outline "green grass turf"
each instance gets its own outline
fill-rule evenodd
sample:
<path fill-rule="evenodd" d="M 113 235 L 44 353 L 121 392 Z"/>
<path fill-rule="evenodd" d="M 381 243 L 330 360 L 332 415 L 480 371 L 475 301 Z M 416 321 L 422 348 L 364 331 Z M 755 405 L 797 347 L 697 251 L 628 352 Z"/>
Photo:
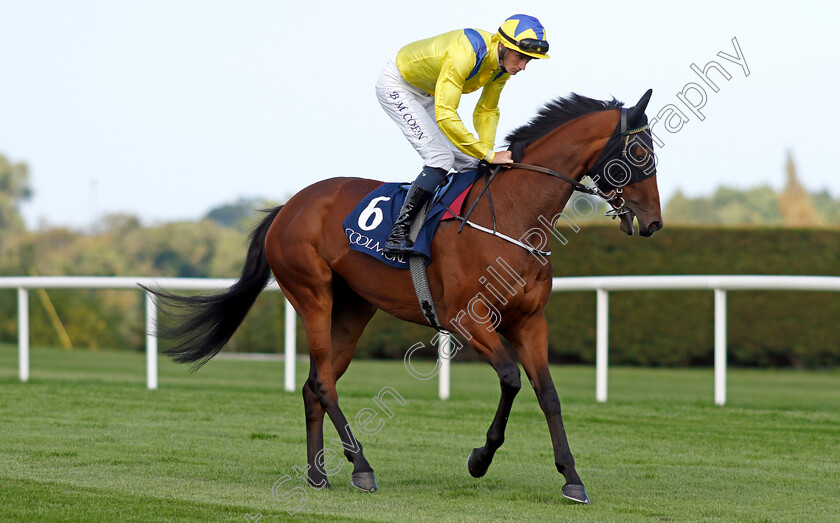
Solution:
<path fill-rule="evenodd" d="M 282 392 L 283 363 L 215 360 L 196 374 L 161 358 L 159 391 L 145 390 L 145 360 L 143 354 L 32 348 L 30 382 L 22 385 L 17 378 L 17 348 L 0 344 L 0 521 L 243 521 L 244 516 L 262 514 L 261 522 L 291 519 L 390 521 L 421 520 L 462 521 L 627 521 L 717 520 L 722 521 L 840 521 L 840 372 L 729 370 L 728 406 L 713 406 L 713 370 L 611 368 L 608 404 L 595 403 L 593 367 L 554 367 L 552 371 L 563 406 L 567 433 L 593 504 L 584 507 L 562 499 L 546 423 L 526 379 L 510 417 L 506 439 L 486 477 L 477 480 L 468 475 L 465 463 L 471 448 L 480 446 L 498 403 L 499 387 L 493 370 L 485 364 L 453 364 L 451 400 L 437 400 L 437 380 L 420 381 L 411 377 L 400 362 L 356 361 L 339 384 L 341 405 L 350 420 L 361 408 L 376 408 L 371 399 L 385 386 L 393 387 L 408 401 L 404 407 L 388 399 L 394 415 L 375 436 L 358 436 L 377 475 L 380 491 L 369 495 L 349 485 L 351 466 L 347 464 L 333 477 L 331 491 L 306 490 L 306 504 L 292 517 L 288 513 L 302 497 L 281 502 L 272 497 L 272 485 L 287 474 L 292 478 L 280 492 L 302 485 L 293 468 L 305 466 L 305 433 L 301 395 Z M 297 378 L 300 385 L 308 367 L 299 363 Z M 326 445 L 337 433 L 329 426 Z M 420 363 L 418 371 L 430 370 L 431 363 Z"/>

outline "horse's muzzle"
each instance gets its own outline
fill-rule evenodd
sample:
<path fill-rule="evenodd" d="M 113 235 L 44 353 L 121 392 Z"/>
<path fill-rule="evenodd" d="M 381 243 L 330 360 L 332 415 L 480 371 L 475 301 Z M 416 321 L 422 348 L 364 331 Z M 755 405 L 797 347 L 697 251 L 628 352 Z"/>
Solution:
<path fill-rule="evenodd" d="M 648 227 L 642 228 L 640 224 L 640 235 L 644 237 L 650 237 L 656 232 L 663 228 L 663 223 L 660 219 L 659 221 L 654 221 L 646 226 Z"/>
<path fill-rule="evenodd" d="M 631 237 L 634 233 L 634 220 L 638 221 L 639 229 L 639 235 L 643 237 L 650 237 L 656 232 L 662 229 L 664 225 L 662 220 L 654 220 L 646 224 L 643 223 L 636 215 L 633 211 L 631 211 L 620 216 L 621 221 L 620 225 L 620 229 Z"/>

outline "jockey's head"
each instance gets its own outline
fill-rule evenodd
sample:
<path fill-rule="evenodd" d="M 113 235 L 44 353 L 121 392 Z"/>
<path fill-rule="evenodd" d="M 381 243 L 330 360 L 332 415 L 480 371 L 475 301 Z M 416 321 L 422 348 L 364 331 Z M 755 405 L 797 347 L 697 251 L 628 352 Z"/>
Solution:
<path fill-rule="evenodd" d="M 503 71 L 513 75 L 524 69 L 528 62 L 534 58 L 549 58 L 547 52 L 549 47 L 544 28 L 537 18 L 528 15 L 518 14 L 510 17 L 499 27 L 496 35 L 500 42 L 498 53 L 500 65 Z"/>

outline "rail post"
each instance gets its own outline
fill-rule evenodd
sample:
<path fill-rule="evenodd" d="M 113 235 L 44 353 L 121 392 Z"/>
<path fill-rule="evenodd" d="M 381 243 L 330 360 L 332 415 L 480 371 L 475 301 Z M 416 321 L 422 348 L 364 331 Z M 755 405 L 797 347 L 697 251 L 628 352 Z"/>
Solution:
<path fill-rule="evenodd" d="M 22 286 L 17 289 L 18 299 L 18 333 L 19 355 L 19 377 L 21 382 L 27 382 L 29 378 L 29 311 L 28 290 Z"/>
<path fill-rule="evenodd" d="M 294 391 L 295 387 L 296 348 L 296 312 L 289 300 L 284 297 L 285 303 L 285 341 L 284 339 L 285 351 L 284 361 L 285 367 L 285 391 L 290 392 Z"/>
<path fill-rule="evenodd" d="M 596 394 L 596 402 L 607 402 L 608 353 L 608 291 L 601 289 L 597 289 L 596 292 Z"/>
<path fill-rule="evenodd" d="M 718 288 L 714 289 L 714 379 L 715 385 L 714 400 L 716 405 L 724 405 L 726 401 L 727 332 L 726 291 Z"/>
<path fill-rule="evenodd" d="M 451 334 L 446 333 L 439 336 L 439 358 L 440 362 L 439 387 L 439 398 L 444 401 L 450 397 L 450 365 L 452 356 L 451 351 Z"/>
<path fill-rule="evenodd" d="M 147 389 L 152 390 L 157 390 L 158 386 L 158 350 L 157 327 L 157 308 L 151 293 L 146 292 L 146 352 L 147 374 Z"/>

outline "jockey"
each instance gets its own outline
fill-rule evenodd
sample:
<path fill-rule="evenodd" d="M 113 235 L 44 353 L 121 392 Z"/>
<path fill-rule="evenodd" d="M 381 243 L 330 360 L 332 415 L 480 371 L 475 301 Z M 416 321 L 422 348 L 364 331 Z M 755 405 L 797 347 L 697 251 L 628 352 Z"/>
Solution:
<path fill-rule="evenodd" d="M 413 246 L 409 236 L 409 228 L 422 207 L 449 173 L 476 168 L 479 159 L 494 164 L 512 163 L 511 151 L 494 151 L 495 136 L 499 118 L 498 99 L 507 80 L 525 68 L 531 58 L 547 58 L 548 44 L 543 26 L 532 16 L 518 14 L 506 19 L 495 34 L 475 29 L 456 30 L 409 44 L 401 49 L 394 60 L 390 60 L 376 83 L 377 97 L 384 110 L 397 124 L 424 161 L 424 168 L 411 186 L 384 249 L 389 254 L 408 254 Z M 469 132 L 457 114 L 461 94 L 475 91 L 483 88 L 473 114 L 473 121 L 478 137 Z"/>

